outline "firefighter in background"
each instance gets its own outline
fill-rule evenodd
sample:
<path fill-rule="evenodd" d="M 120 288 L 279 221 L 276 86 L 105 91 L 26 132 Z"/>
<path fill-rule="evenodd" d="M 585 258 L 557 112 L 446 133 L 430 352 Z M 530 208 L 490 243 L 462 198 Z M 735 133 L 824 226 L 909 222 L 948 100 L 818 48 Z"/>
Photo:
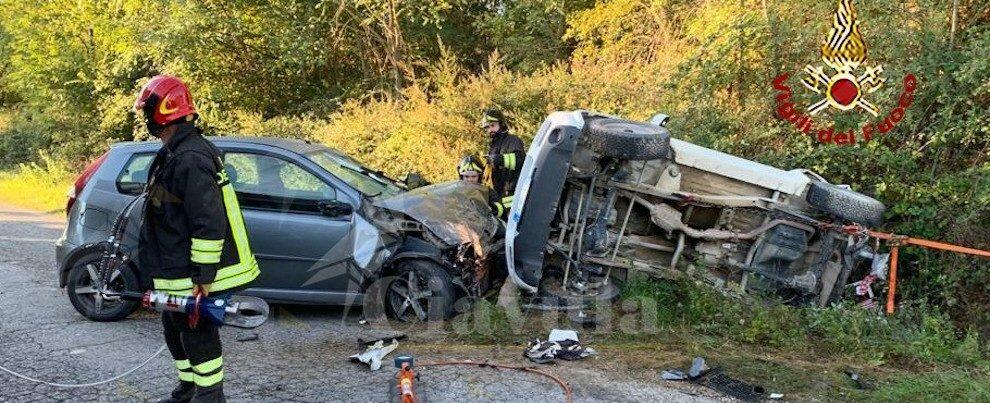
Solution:
<path fill-rule="evenodd" d="M 493 192 L 493 199 L 497 200 L 502 209 L 496 211 L 501 218 L 505 219 L 512 202 L 512 198 L 525 155 L 523 142 L 516 136 L 509 133 L 509 128 L 503 113 L 495 109 L 489 109 L 483 114 L 480 125 L 490 137 L 490 143 L 487 157 L 489 168 L 488 174 Z"/>
<path fill-rule="evenodd" d="M 142 226 L 139 241 L 138 262 L 143 286 L 176 295 L 196 295 L 220 297 L 246 286 L 259 275 L 259 268 L 250 248 L 239 205 L 223 164 L 221 155 L 211 142 L 205 139 L 194 123 L 197 116 L 189 90 L 183 82 L 176 77 L 161 75 L 152 78 L 142 89 L 135 103 L 135 109 L 144 119 L 150 134 L 162 140 L 162 145 L 152 163 Z M 165 339 L 178 371 L 179 384 L 165 402 L 225 402 L 223 390 L 224 373 L 221 343 L 217 327 L 206 321 L 191 323 L 187 314 L 167 312 L 162 315 Z"/>
<path fill-rule="evenodd" d="M 458 173 L 460 180 L 477 184 L 482 184 L 482 178 L 485 171 L 484 164 L 481 160 L 473 155 L 464 156 L 458 165 Z M 504 197 L 500 197 L 493 191 L 489 188 L 488 193 L 489 206 L 495 215 L 501 218 L 506 214 L 511 206 L 511 200 L 512 196 Z"/>

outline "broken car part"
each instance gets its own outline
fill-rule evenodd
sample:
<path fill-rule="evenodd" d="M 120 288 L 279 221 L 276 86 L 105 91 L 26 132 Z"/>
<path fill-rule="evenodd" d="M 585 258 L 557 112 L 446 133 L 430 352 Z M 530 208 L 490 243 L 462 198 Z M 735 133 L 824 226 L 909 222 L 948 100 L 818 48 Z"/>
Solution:
<path fill-rule="evenodd" d="M 709 369 L 703 357 L 695 357 L 690 368 L 687 373 L 674 369 L 666 370 L 661 373 L 662 380 L 687 381 L 708 387 L 726 395 L 745 401 L 758 401 L 766 399 L 780 399 L 784 395 L 777 393 L 768 394 L 763 387 L 750 384 L 730 377 L 723 372 L 721 368 L 717 367 Z"/>
<path fill-rule="evenodd" d="M 387 345 L 384 340 L 379 339 L 374 344 L 367 346 L 363 352 L 350 356 L 349 358 L 352 362 L 368 364 L 371 371 L 376 371 L 380 369 L 382 364 L 382 359 L 397 348 L 399 344 L 398 340 L 392 339 Z"/>

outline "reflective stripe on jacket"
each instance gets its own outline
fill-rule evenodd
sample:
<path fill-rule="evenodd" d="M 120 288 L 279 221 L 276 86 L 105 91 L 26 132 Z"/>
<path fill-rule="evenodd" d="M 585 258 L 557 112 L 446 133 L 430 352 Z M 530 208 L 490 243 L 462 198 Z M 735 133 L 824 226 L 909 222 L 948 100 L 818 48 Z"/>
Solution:
<path fill-rule="evenodd" d="M 210 292 L 222 291 L 244 286 L 261 274 L 250 248 L 244 222 L 235 192 L 229 180 L 219 151 L 190 123 L 182 123 L 173 137 L 158 153 L 152 165 L 138 254 L 139 269 L 145 285 L 150 285 L 156 290 L 178 295 L 190 295 L 195 284 L 210 284 Z"/>
<path fill-rule="evenodd" d="M 498 198 L 513 195 L 525 156 L 524 144 L 517 136 L 510 134 L 506 131 L 502 130 L 492 136 L 488 154 L 501 160 L 501 164 L 492 164 L 491 171 L 491 185 Z"/>

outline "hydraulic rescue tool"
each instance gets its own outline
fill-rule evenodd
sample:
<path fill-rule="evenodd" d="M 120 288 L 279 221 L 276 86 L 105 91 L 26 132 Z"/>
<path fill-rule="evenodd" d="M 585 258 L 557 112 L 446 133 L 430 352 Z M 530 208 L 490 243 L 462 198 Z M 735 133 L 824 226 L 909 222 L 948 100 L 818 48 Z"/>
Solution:
<path fill-rule="evenodd" d="M 142 307 L 159 312 L 176 312 L 188 314 L 190 327 L 196 327 L 200 320 L 204 319 L 217 326 L 225 325 L 241 328 L 254 328 L 263 324 L 267 319 L 269 312 L 269 307 L 265 301 L 259 298 L 246 296 L 233 296 L 227 299 L 203 297 L 202 295 L 186 296 L 171 295 L 163 292 L 148 291 L 144 293 L 129 292 L 102 291 L 103 298 L 113 298 L 118 297 L 126 300 L 141 301 Z"/>

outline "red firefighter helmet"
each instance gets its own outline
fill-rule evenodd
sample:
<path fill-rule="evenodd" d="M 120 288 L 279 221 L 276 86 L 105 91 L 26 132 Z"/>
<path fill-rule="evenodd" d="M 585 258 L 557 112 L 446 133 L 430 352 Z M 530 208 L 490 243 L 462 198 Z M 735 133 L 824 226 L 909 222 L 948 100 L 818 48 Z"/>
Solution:
<path fill-rule="evenodd" d="M 143 112 L 150 129 L 153 126 L 163 127 L 180 120 L 192 120 L 197 113 L 188 87 L 178 78 L 170 75 L 157 75 L 145 84 L 139 94 L 134 106 L 135 110 Z"/>

